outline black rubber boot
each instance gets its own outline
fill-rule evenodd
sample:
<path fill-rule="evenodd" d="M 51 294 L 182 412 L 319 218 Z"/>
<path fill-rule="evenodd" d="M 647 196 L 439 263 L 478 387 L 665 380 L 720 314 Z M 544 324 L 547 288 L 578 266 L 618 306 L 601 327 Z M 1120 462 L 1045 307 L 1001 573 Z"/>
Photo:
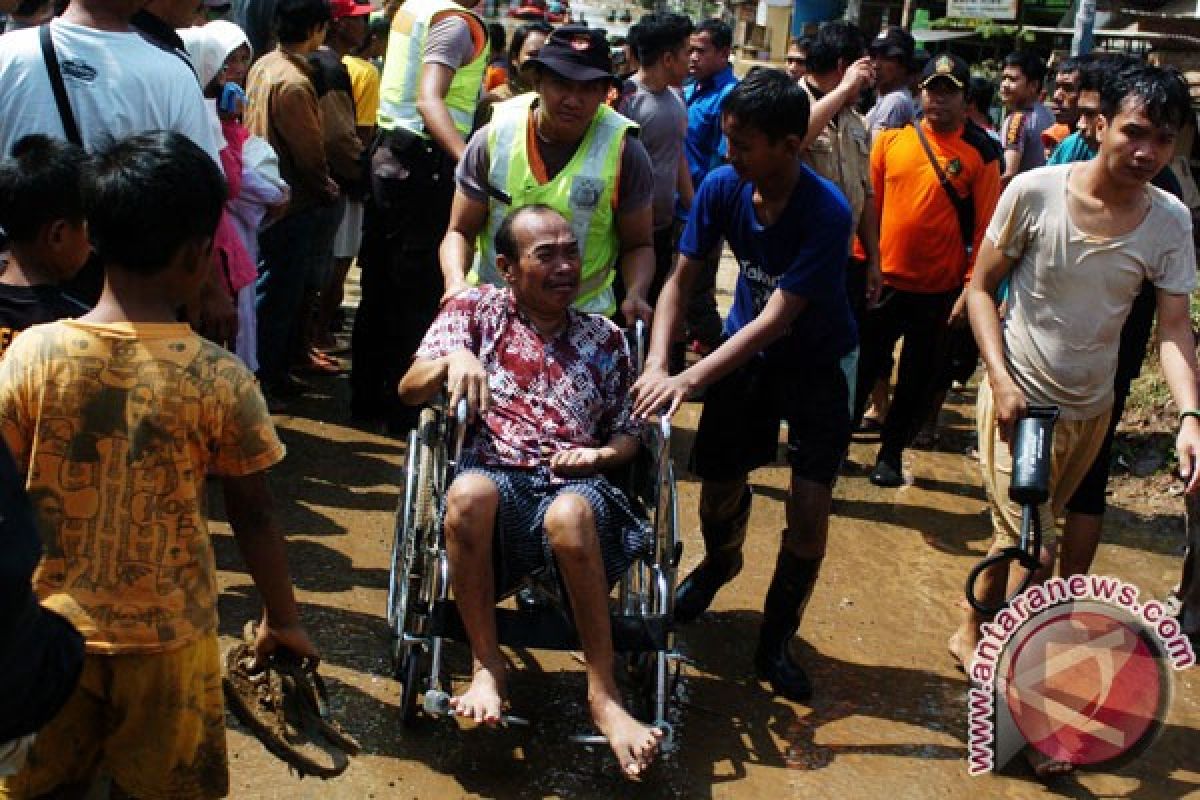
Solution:
<path fill-rule="evenodd" d="M 776 561 L 776 569 L 765 600 L 763 620 L 755 656 L 755 667 L 759 678 L 768 681 L 775 692 L 792 701 L 806 703 L 812 696 L 812 685 L 805 671 L 791 657 L 789 645 L 798 628 L 819 572 L 821 560 L 801 559 L 782 547 Z"/>
<path fill-rule="evenodd" d="M 693 621 L 708 608 L 719 589 L 734 578 L 741 570 L 743 562 L 742 549 L 746 534 L 752 499 L 752 492 L 747 485 L 733 517 L 719 522 L 707 520 L 701 514 L 701 531 L 705 544 L 705 558 L 678 587 L 676 594 L 674 617 L 678 623 L 687 623 Z"/>

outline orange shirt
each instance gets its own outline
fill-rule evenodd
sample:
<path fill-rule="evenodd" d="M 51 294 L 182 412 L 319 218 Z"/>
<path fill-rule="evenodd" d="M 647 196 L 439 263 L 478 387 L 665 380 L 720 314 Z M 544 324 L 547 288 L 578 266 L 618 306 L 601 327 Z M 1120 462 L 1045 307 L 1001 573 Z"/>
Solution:
<path fill-rule="evenodd" d="M 913 126 L 878 132 L 874 141 L 871 157 L 872 183 L 881 220 L 880 239 L 881 267 L 886 284 L 902 291 L 922 293 L 940 293 L 962 288 L 971 270 L 962 243 L 957 215 L 937 176 Z M 923 121 L 919 122 L 942 169 L 962 197 L 972 196 L 975 213 L 973 249 L 976 253 L 1000 193 L 999 149 L 984 131 L 972 125 L 950 134 L 937 134 Z"/>

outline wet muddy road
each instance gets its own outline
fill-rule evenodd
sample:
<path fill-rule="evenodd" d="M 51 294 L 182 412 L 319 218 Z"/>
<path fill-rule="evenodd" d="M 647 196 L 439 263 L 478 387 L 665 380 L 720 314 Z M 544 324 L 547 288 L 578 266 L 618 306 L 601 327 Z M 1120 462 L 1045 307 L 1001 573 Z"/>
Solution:
<path fill-rule="evenodd" d="M 403 731 L 398 722 L 399 685 L 391 679 L 384 612 L 391 531 L 403 445 L 344 425 L 345 379 L 327 379 L 319 392 L 277 420 L 290 455 L 272 477 L 280 518 L 289 534 L 292 571 L 309 629 L 321 650 L 335 711 L 365 749 L 339 780 L 298 780 L 230 719 L 232 798 L 646 797 L 731 798 L 1020 798 L 1041 796 L 1156 798 L 1200 797 L 1200 669 L 1176 675 L 1174 696 L 1162 738 L 1141 759 L 1117 769 L 1077 774 L 1044 788 L 1022 764 L 999 776 L 971 778 L 966 773 L 966 682 L 947 654 L 945 643 L 956 623 L 964 576 L 990 537 L 975 461 L 963 454 L 973 394 L 954 396 L 945 413 L 942 452 L 913 452 L 907 461 L 912 484 L 898 490 L 877 490 L 866 479 L 876 446 L 857 442 L 837 490 L 828 557 L 801 631 L 803 642 L 797 649 L 818 687 L 811 707 L 779 700 L 753 679 L 751 659 L 762 601 L 778 548 L 787 471 L 777 466 L 753 475 L 756 492 L 745 569 L 699 621 L 683 629 L 678 642 L 688 659 L 674 715 L 680 747 L 639 786 L 622 781 L 607 750 L 569 744 L 565 738 L 588 727 L 580 665 L 568 654 L 510 652 L 514 712 L 532 719 L 531 729 L 462 731 L 443 719 Z M 1161 494 L 1121 499 L 1112 511 L 1095 571 L 1135 582 L 1146 597 L 1162 598 L 1179 577 L 1183 500 Z M 215 546 L 221 571 L 222 640 L 227 646 L 258 605 L 226 525 L 216 524 Z M 685 545 L 684 574 L 700 559 L 702 547 L 694 524 L 698 485 L 683 471 L 679 485 Z M 677 417 L 676 464 L 685 465 L 698 408 L 691 404 Z M 454 647 L 450 664 L 461 682 L 468 664 L 465 648 Z"/>

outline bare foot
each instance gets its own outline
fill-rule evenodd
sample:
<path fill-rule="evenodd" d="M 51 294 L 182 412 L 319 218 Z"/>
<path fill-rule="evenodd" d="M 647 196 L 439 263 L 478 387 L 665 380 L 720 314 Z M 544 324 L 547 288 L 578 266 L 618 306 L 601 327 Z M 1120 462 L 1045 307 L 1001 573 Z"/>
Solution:
<path fill-rule="evenodd" d="M 494 727 L 500 723 L 505 705 L 505 688 L 503 666 L 494 670 L 479 665 L 476 670 L 467 691 L 449 701 L 452 712 L 458 716 Z"/>
<path fill-rule="evenodd" d="M 969 672 L 971 663 L 977 643 L 963 628 L 959 628 L 951 637 L 947 646 L 950 653 L 957 663 L 958 668 L 965 672 Z"/>
<path fill-rule="evenodd" d="M 608 697 L 592 700 L 592 717 L 600 732 L 604 734 L 625 776 L 632 780 L 638 780 L 649 767 L 657 755 L 662 733 L 659 729 L 645 725 L 634 718 L 617 702 Z"/>

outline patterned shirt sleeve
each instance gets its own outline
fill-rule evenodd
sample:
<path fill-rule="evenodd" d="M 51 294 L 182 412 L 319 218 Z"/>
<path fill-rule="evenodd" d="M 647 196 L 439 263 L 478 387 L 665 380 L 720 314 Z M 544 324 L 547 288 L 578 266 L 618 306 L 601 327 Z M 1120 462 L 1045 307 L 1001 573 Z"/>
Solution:
<path fill-rule="evenodd" d="M 443 357 L 461 350 L 476 352 L 476 310 L 483 294 L 477 289 L 471 289 L 454 297 L 445 304 L 426 333 L 414 357 L 429 360 Z"/>
<path fill-rule="evenodd" d="M 229 380 L 227 387 L 230 401 L 226 410 L 226 419 L 221 427 L 211 466 L 214 474 L 226 476 L 245 476 L 264 470 L 282 460 L 286 451 L 278 437 L 257 382 L 249 372 L 238 363 L 235 369 L 222 370 Z"/>

